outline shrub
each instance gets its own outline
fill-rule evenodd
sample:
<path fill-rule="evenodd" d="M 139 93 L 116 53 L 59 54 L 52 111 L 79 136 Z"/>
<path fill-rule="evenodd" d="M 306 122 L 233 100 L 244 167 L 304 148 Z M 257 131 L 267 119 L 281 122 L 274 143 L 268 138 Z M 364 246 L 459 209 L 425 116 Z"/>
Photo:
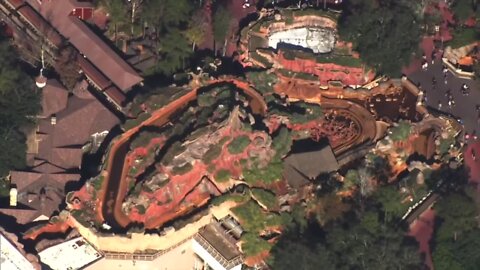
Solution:
<path fill-rule="evenodd" d="M 411 124 L 406 121 L 400 121 L 396 127 L 391 128 L 390 133 L 390 137 L 392 140 L 393 141 L 402 141 L 407 139 L 411 131 Z"/>
<path fill-rule="evenodd" d="M 261 252 L 270 250 L 272 246 L 272 244 L 256 235 L 256 234 L 246 232 L 241 238 L 242 242 L 242 250 L 245 254 L 247 256 L 254 256 L 260 254 Z"/>
<path fill-rule="evenodd" d="M 171 162 L 175 156 L 183 152 L 185 149 L 181 142 L 177 141 L 178 142 L 173 143 L 164 155 L 161 160 L 161 162 L 165 165 L 167 165 Z"/>
<path fill-rule="evenodd" d="M 242 135 L 233 139 L 227 146 L 228 150 L 230 154 L 237 154 L 242 153 L 245 149 L 250 143 L 251 142 L 248 136 L 246 135 Z"/>
<path fill-rule="evenodd" d="M 252 188 L 251 191 L 252 194 L 255 198 L 257 200 L 262 204 L 266 206 L 269 209 L 271 209 L 275 207 L 276 205 L 276 199 L 275 194 L 269 191 L 263 189 L 257 188 Z"/>
<path fill-rule="evenodd" d="M 146 131 L 144 130 L 140 132 L 132 139 L 130 147 L 132 149 L 134 149 L 141 146 L 146 146 L 149 144 L 151 140 L 159 136 L 160 134 L 156 132 L 148 131 Z"/>
<path fill-rule="evenodd" d="M 231 176 L 230 171 L 225 169 L 222 169 L 218 171 L 217 172 L 215 175 L 215 180 L 218 182 L 225 182 L 229 180 Z"/>
<path fill-rule="evenodd" d="M 239 194 L 226 194 L 213 198 L 211 202 L 213 206 L 214 205 L 217 206 L 227 201 L 231 201 L 239 203 L 245 202 L 249 197 Z"/>
<path fill-rule="evenodd" d="M 142 113 L 135 119 L 130 119 L 125 122 L 123 126 L 124 130 L 128 130 L 139 125 L 140 124 L 151 116 L 149 113 Z"/>
<path fill-rule="evenodd" d="M 90 183 L 94 188 L 97 191 L 99 191 L 101 188 L 104 178 L 103 176 L 99 176 L 94 178 L 90 181 Z"/>
<path fill-rule="evenodd" d="M 188 163 L 187 163 L 182 166 L 178 167 L 174 167 L 171 172 L 175 175 L 184 175 L 186 173 L 190 172 L 193 168 L 192 164 Z"/>
<path fill-rule="evenodd" d="M 290 150 L 292 145 L 292 138 L 291 133 L 286 127 L 282 127 L 277 135 L 277 136 L 274 137 L 272 145 L 276 152 L 276 157 L 281 158 L 287 154 Z"/>
<path fill-rule="evenodd" d="M 210 163 L 220 155 L 222 149 L 220 145 L 218 144 L 214 144 L 210 146 L 210 148 L 205 153 L 202 158 L 202 160 L 205 164 L 209 164 Z"/>
<path fill-rule="evenodd" d="M 136 209 L 138 210 L 139 214 L 144 214 L 146 213 L 146 209 L 144 205 L 136 205 Z"/>
<path fill-rule="evenodd" d="M 264 168 L 259 168 L 257 164 L 252 164 L 251 169 L 245 168 L 243 170 L 243 177 L 245 181 L 250 184 L 255 184 L 260 181 L 267 184 L 275 181 L 281 178 L 283 169 L 283 166 L 281 160 L 277 159 L 274 160 Z"/>

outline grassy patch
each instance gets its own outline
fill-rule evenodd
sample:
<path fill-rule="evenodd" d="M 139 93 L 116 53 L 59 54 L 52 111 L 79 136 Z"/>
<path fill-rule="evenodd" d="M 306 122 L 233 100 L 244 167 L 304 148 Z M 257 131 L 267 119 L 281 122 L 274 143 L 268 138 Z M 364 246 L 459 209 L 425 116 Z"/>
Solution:
<path fill-rule="evenodd" d="M 251 142 L 248 136 L 246 135 L 242 135 L 233 139 L 227 146 L 228 150 L 230 154 L 238 154 L 242 153 L 245 149 L 250 143 Z"/>
<path fill-rule="evenodd" d="M 214 205 L 217 206 L 227 201 L 231 201 L 239 203 L 246 202 L 249 198 L 249 197 L 239 194 L 226 194 L 213 198 L 211 202 L 213 206 Z"/>
<path fill-rule="evenodd" d="M 340 52 L 343 54 L 330 53 L 328 54 L 322 54 L 316 55 L 312 53 L 308 52 L 301 51 L 295 50 L 283 50 L 285 59 L 294 60 L 295 58 L 306 59 L 315 59 L 317 63 L 331 63 L 336 64 L 341 66 L 352 67 L 362 67 L 363 65 L 362 61 L 358 58 L 356 58 L 351 55 L 344 55 L 345 51 Z"/>

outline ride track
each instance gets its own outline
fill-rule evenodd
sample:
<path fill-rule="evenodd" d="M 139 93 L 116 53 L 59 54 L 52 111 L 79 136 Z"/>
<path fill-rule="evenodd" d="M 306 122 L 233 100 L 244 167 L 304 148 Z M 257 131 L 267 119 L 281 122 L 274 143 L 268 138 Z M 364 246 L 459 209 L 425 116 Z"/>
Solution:
<path fill-rule="evenodd" d="M 122 229 L 126 228 L 133 223 L 121 209 L 128 188 L 128 184 L 126 180 L 129 168 L 129 161 L 126 156 L 129 146 L 130 138 L 144 127 L 149 126 L 162 126 L 169 122 L 171 116 L 176 112 L 186 106 L 192 101 L 196 99 L 198 90 L 207 86 L 211 86 L 215 84 L 228 83 L 235 85 L 239 89 L 240 89 L 250 98 L 249 103 L 254 114 L 266 115 L 267 106 L 263 98 L 258 92 L 251 88 L 250 84 L 246 82 L 234 79 L 218 79 L 216 80 L 210 80 L 205 86 L 197 87 L 181 97 L 173 101 L 164 107 L 154 112 L 152 116 L 137 126 L 125 132 L 112 144 L 108 158 L 107 164 L 104 175 L 105 177 L 100 190 L 101 199 L 97 206 L 97 217 L 106 222 L 115 229 Z"/>
<path fill-rule="evenodd" d="M 128 185 L 127 177 L 131 161 L 127 157 L 131 137 L 141 130 L 145 126 L 162 126 L 166 124 L 171 120 L 170 117 L 197 98 L 198 90 L 205 87 L 223 83 L 232 84 L 245 93 L 249 98 L 249 104 L 254 114 L 265 115 L 267 111 L 267 105 L 261 95 L 247 82 L 231 78 L 224 78 L 209 81 L 203 86 L 195 88 L 183 96 L 173 101 L 164 107 L 154 112 L 152 116 L 137 126 L 125 132 L 116 140 L 112 144 L 108 157 L 106 169 L 103 173 L 105 177 L 100 190 L 100 200 L 97 205 L 96 209 L 96 214 L 99 219 L 116 229 L 123 229 L 127 228 L 134 223 L 122 210 L 122 204 L 127 193 Z M 375 120 L 367 110 L 357 104 L 343 100 L 331 99 L 326 99 L 319 104 L 329 110 L 335 110 L 340 113 L 353 120 L 360 129 L 350 140 L 343 142 L 336 147 L 337 152 L 343 152 L 370 139 L 371 141 L 375 136 Z M 150 224 L 157 224 L 153 219 Z M 177 216 L 183 213 L 179 211 Z"/>

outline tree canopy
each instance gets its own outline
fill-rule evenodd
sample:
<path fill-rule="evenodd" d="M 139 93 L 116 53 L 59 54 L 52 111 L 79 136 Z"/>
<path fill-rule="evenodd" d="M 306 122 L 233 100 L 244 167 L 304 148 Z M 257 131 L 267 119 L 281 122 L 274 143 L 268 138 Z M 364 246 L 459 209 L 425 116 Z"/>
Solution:
<path fill-rule="evenodd" d="M 435 269 L 443 270 L 470 269 L 477 269 L 480 262 L 480 255 L 477 253 L 480 248 L 480 231 L 476 218 L 478 210 L 473 199 L 469 196 L 469 192 L 461 191 L 444 195 L 435 206 L 437 218 L 436 226 L 434 236 L 432 242 L 432 256 Z M 475 193 L 475 189 L 470 192 Z"/>
<path fill-rule="evenodd" d="M 422 269 L 421 257 L 418 252 L 418 245 L 415 240 L 406 236 L 404 230 L 381 221 L 377 212 L 367 211 L 360 216 L 328 227 L 324 230 L 310 228 L 303 232 L 295 229 L 286 233 L 272 249 L 271 253 L 273 258 L 270 263 L 273 269 L 279 270 L 288 269 Z"/>
<path fill-rule="evenodd" d="M 341 39 L 353 42 L 355 49 L 359 52 L 362 59 L 379 73 L 391 76 L 399 75 L 402 67 L 408 64 L 413 54 L 417 50 L 421 35 L 420 20 L 412 9 L 398 1 L 392 0 L 384 0 L 380 1 L 368 0 L 350 0 L 339 22 L 339 32 Z"/>
<path fill-rule="evenodd" d="M 3 149 L 0 153 L 0 177 L 5 176 L 10 170 L 25 167 L 25 155 L 26 149 L 25 140 L 25 136 L 21 129 L 29 124 L 33 124 L 34 118 L 40 110 L 40 94 L 39 90 L 35 89 L 33 80 L 22 71 L 20 67 L 13 49 L 6 40 L 1 40 L 0 43 L 0 149 Z"/>

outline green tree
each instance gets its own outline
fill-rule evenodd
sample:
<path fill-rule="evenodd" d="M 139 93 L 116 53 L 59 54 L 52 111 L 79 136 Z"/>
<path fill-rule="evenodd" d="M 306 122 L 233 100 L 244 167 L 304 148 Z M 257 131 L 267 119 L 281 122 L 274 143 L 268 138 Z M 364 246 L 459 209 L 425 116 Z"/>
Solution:
<path fill-rule="evenodd" d="M 439 228 L 436 236 L 439 240 L 448 239 L 454 239 L 458 237 L 458 235 L 464 232 L 471 230 L 478 225 L 475 219 L 476 212 L 476 208 L 473 200 L 465 194 L 459 193 L 454 193 L 441 198 L 440 200 L 435 206 L 436 213 L 441 222 L 441 226 Z"/>
<path fill-rule="evenodd" d="M 22 71 L 17 60 L 13 49 L 6 40 L 1 40 L 0 43 L 0 138 L 0 168 L 0 178 L 8 174 L 9 170 L 23 168 L 25 165 L 25 153 L 26 151 L 25 136 L 20 128 L 30 125 L 34 123 L 34 118 L 40 110 L 40 91 L 34 88 L 34 81 Z"/>
<path fill-rule="evenodd" d="M 127 12 L 128 8 L 123 0 L 101 0 L 99 4 L 105 8 L 108 14 L 109 23 L 113 24 L 114 30 L 114 40 L 118 39 L 117 38 L 117 31 L 122 31 L 128 23 L 128 16 Z"/>
<path fill-rule="evenodd" d="M 346 224 L 336 224 L 327 227 L 325 231 L 311 228 L 316 226 L 311 223 L 308 229 L 304 232 L 294 228 L 283 235 L 271 251 L 273 258 L 270 264 L 273 269 L 387 269 L 423 269 L 423 264 L 418 249 L 418 243 L 411 238 L 405 235 L 405 231 L 401 228 L 379 222 L 379 215 L 374 211 L 369 211 L 356 218 L 346 220 Z"/>
<path fill-rule="evenodd" d="M 374 195 L 376 200 L 382 205 L 382 209 L 384 212 L 384 217 L 386 221 L 390 221 L 396 218 L 397 219 L 401 217 L 405 213 L 407 209 L 407 205 L 402 204 L 402 197 L 399 190 L 393 185 L 387 185 L 389 186 L 384 186 L 378 189 Z"/>
<path fill-rule="evenodd" d="M 480 248 L 480 230 L 476 219 L 477 209 L 474 202 L 470 197 L 471 192 L 474 196 L 477 191 L 467 190 L 444 195 L 435 206 L 437 216 L 436 218 L 434 234 L 432 241 L 432 252 L 433 262 L 435 269 L 444 270 L 477 269 L 480 262 L 480 256 L 478 252 Z"/>
<path fill-rule="evenodd" d="M 187 39 L 192 45 L 192 51 L 194 51 L 197 45 L 202 43 L 205 39 L 206 30 L 208 26 L 208 23 L 206 22 L 206 18 L 205 14 L 201 11 L 196 11 L 193 15 L 190 21 L 189 21 L 187 30 L 184 33 Z"/>
<path fill-rule="evenodd" d="M 474 6 L 475 8 L 474 2 L 476 1 L 472 0 L 455 0 L 453 3 L 451 8 L 453 12 L 456 19 L 460 21 L 464 21 L 471 17 L 475 15 L 475 11 Z"/>
<path fill-rule="evenodd" d="M 230 13 L 228 9 L 227 9 L 221 5 L 219 5 L 215 11 L 213 19 L 213 34 L 215 43 L 222 43 L 223 41 L 223 55 L 225 54 L 225 50 L 226 48 L 228 35 L 231 27 L 232 14 Z"/>
<path fill-rule="evenodd" d="M 346 211 L 350 210 L 350 205 L 344 202 L 342 198 L 333 193 L 331 193 L 317 198 L 313 201 L 314 205 L 312 210 L 312 214 L 319 224 L 323 226 L 333 221 L 340 219 Z"/>
<path fill-rule="evenodd" d="M 157 70 L 165 74 L 172 74 L 176 71 L 185 68 L 185 62 L 191 55 L 190 47 L 187 40 L 185 38 L 180 32 L 175 31 L 171 31 L 164 35 L 161 47 L 159 50 L 159 54 L 161 57 L 162 61 L 156 66 Z"/>
<path fill-rule="evenodd" d="M 395 0 L 373 1 L 375 0 L 352 0 L 346 5 L 346 9 L 341 18 L 339 24 L 339 32 L 340 36 L 343 40 L 352 41 L 356 50 L 360 53 L 361 57 L 367 65 L 373 67 L 377 72 L 391 76 L 397 76 L 401 73 L 401 68 L 409 63 L 413 53 L 417 51 L 421 33 L 419 20 L 412 9 Z"/>
<path fill-rule="evenodd" d="M 184 32 L 188 29 L 188 22 L 193 10 L 191 3 L 187 0 L 149 0 L 144 2 L 139 17 L 142 22 L 156 33 L 156 43 L 153 49 L 157 56 L 158 61 L 152 72 L 159 72 L 165 75 L 170 75 L 179 70 L 185 67 L 185 62 L 191 55 L 190 44 Z"/>

